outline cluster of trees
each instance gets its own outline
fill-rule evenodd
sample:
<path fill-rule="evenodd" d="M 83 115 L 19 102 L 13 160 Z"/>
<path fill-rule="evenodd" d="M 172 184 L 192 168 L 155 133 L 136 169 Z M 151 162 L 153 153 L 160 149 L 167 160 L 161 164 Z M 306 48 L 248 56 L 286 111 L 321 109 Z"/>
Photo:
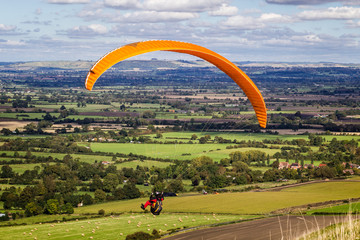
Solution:
<path fill-rule="evenodd" d="M 92 153 L 91 149 L 87 148 L 83 146 L 79 146 L 75 141 L 78 136 L 75 135 L 65 136 L 66 137 L 59 136 L 47 137 L 45 138 L 27 139 L 16 138 L 12 139 L 4 139 L 4 144 L 0 146 L 0 151 L 29 151 L 33 152 L 44 151 L 48 151 L 54 153 Z"/>
<path fill-rule="evenodd" d="M 63 195 L 55 194 L 55 185 L 54 181 L 50 178 L 44 178 L 43 180 L 38 182 L 35 186 L 27 186 L 23 189 L 12 187 L 5 189 L 0 198 L 4 203 L 3 207 L 8 210 L 15 209 L 23 209 L 26 216 L 32 216 L 42 214 L 71 214 L 74 212 L 74 208 L 77 204 L 76 202 L 82 199 L 86 199 L 86 196 L 81 196 Z M 92 197 L 89 194 L 88 197 Z"/>
<path fill-rule="evenodd" d="M 115 165 L 106 166 L 100 162 L 91 164 L 74 159 L 70 155 L 66 155 L 62 160 L 52 164 L 46 163 L 36 167 L 32 170 L 26 170 L 23 174 L 15 173 L 9 165 L 2 166 L 0 174 L 0 181 L 12 184 L 21 184 L 30 185 L 23 189 L 13 187 L 5 189 L 0 199 L 4 204 L 4 209 L 24 209 L 27 216 L 35 215 L 44 213 L 50 214 L 73 213 L 72 208 L 81 203 L 85 205 L 107 201 L 138 198 L 158 189 L 174 192 L 184 191 L 182 181 L 174 180 L 167 182 L 151 176 L 159 172 L 158 168 L 149 169 L 138 166 L 136 169 L 128 168 L 117 169 Z M 149 188 L 149 192 L 140 192 L 136 185 L 149 183 L 154 185 L 154 189 Z M 90 193 L 81 194 L 78 191 Z M 90 192 L 94 193 L 92 198 Z"/>
<path fill-rule="evenodd" d="M 0 151 L 14 151 L 13 157 L 3 152 L 2 157 L 12 158 L 19 163 L 35 162 L 42 163 L 41 167 L 36 167 L 32 170 L 26 170 L 21 174 L 15 173 L 9 165 L 1 166 L 0 177 L 1 183 L 20 184 L 30 185 L 23 189 L 11 188 L 5 190 L 1 197 L 5 209 L 24 209 L 29 216 L 44 213 L 50 214 L 71 212 L 70 206 L 75 207 L 81 202 L 85 205 L 106 201 L 137 198 L 146 195 L 152 191 L 159 191 L 180 192 L 185 191 L 183 180 L 190 180 L 194 190 L 223 188 L 227 186 L 270 181 L 275 181 L 281 178 L 304 180 L 311 178 L 333 177 L 347 175 L 342 171 L 350 166 L 344 166 L 343 162 L 360 164 L 360 149 L 356 140 L 339 140 L 335 138 L 328 142 L 320 135 L 309 135 L 308 140 L 304 139 L 284 140 L 278 139 L 258 141 L 235 141 L 236 145 L 230 146 L 234 150 L 230 155 L 219 162 L 214 162 L 211 158 L 204 156 L 196 158 L 190 161 L 174 161 L 167 168 L 150 167 L 124 168 L 120 169 L 111 164 L 106 166 L 100 162 L 89 163 L 80 161 L 67 154 L 62 160 L 49 157 L 38 157 L 31 153 L 35 151 L 59 152 L 106 155 L 107 153 L 93 153 L 90 149 L 75 144 L 89 136 L 73 135 L 31 139 L 7 139 L 0 147 Z M 278 169 L 278 161 L 288 161 L 291 159 L 302 163 L 306 160 L 321 161 L 328 165 L 320 168 L 310 167 L 306 169 Z M 151 157 L 139 156 L 133 154 L 107 154 L 113 157 L 113 162 L 152 159 Z M 261 150 L 268 147 L 280 150 L 271 157 Z M 251 169 L 252 165 L 272 167 L 264 173 L 258 170 Z M 122 130 L 116 133 L 111 131 L 106 134 L 128 137 L 129 132 Z M 151 185 L 148 192 L 140 192 L 136 185 L 144 185 Z M 256 147 L 260 150 L 239 151 L 238 149 L 245 147 Z M 204 136 L 204 142 L 216 141 L 209 136 Z M 312 146 L 318 147 L 319 151 L 311 151 Z M 20 156 L 18 151 L 25 151 L 26 155 Z M 195 140 L 200 139 L 194 134 L 191 139 Z M 222 138 L 216 138 L 218 142 L 227 140 Z M 354 169 L 354 173 L 358 174 L 358 170 Z M 101 131 L 94 134 L 102 135 Z"/>
<path fill-rule="evenodd" d="M 1 179 L 13 184 L 25 184 L 30 185 L 23 189 L 12 187 L 5 189 L 0 199 L 4 202 L 4 209 L 24 209 L 27 216 L 35 215 L 43 213 L 49 214 L 70 213 L 74 212 L 72 208 L 77 206 L 80 203 L 87 205 L 108 200 L 127 199 L 137 198 L 141 196 L 140 191 L 136 188 L 135 183 L 136 179 L 130 179 L 123 187 L 119 187 L 119 183 L 124 181 L 126 178 L 122 171 L 117 171 L 115 166 L 111 166 L 105 169 L 103 164 L 99 163 L 90 164 L 81 162 L 73 159 L 70 155 L 66 155 L 61 163 L 53 164 L 42 164 L 42 170 L 40 171 L 40 167 L 35 167 L 34 170 L 27 170 L 22 174 L 15 173 L 10 166 L 6 165 L 2 166 L 0 175 Z M 87 193 L 83 194 L 78 194 L 78 188 L 83 191 L 94 192 L 94 197 Z M 140 168 L 133 176 L 137 176 L 141 172 Z M 91 180 L 88 184 L 84 182 Z"/>

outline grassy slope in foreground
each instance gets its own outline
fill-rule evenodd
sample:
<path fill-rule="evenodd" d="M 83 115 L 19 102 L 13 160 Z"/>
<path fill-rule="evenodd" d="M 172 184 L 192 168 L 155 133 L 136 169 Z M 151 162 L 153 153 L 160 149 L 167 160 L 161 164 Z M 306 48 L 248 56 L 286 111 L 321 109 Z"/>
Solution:
<path fill-rule="evenodd" d="M 326 182 L 301 186 L 287 189 L 277 192 L 253 192 L 231 193 L 226 193 L 215 195 L 210 194 L 208 195 L 184 196 L 166 198 L 164 202 L 164 212 L 182 212 L 187 213 L 192 212 L 232 214 L 266 214 L 278 209 L 318 202 L 352 198 L 360 196 L 360 182 Z M 140 212 L 140 204 L 148 199 L 134 199 L 136 200 L 119 201 L 93 205 L 76 209 L 74 213 L 97 213 L 99 209 L 104 209 L 107 213 L 114 212 L 116 213 L 133 211 L 134 212 Z"/>
<path fill-rule="evenodd" d="M 232 221 L 238 221 L 253 216 L 225 215 L 217 215 L 209 214 L 205 215 L 195 214 L 164 214 L 154 217 L 148 213 L 146 214 L 126 214 L 117 216 L 75 221 L 67 222 L 62 222 L 42 224 L 35 224 L 22 226 L 8 227 L 1 228 L 0 239 L 4 240 L 23 239 L 60 239 L 64 240 L 87 239 L 99 239 L 103 240 L 114 239 L 125 239 L 126 235 L 139 231 L 151 233 L 154 228 L 164 234 L 172 229 L 193 227 Z"/>

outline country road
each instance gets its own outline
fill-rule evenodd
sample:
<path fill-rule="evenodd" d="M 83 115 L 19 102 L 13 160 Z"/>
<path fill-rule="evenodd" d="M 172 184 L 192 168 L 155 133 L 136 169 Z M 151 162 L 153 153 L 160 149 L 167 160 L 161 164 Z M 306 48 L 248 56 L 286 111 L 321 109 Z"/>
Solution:
<path fill-rule="evenodd" d="M 193 231 L 190 231 L 163 238 L 165 240 L 249 240 L 253 239 L 260 240 L 281 239 L 286 240 L 295 239 L 305 233 L 308 233 L 325 227 L 335 223 L 343 222 L 348 220 L 348 216 L 281 216 L 275 217 L 261 219 L 222 226 L 202 229 Z"/>

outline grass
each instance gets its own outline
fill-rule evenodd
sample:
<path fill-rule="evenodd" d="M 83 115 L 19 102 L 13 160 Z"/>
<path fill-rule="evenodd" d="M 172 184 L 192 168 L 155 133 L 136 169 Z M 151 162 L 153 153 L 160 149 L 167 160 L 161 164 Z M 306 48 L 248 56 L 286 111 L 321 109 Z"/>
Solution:
<path fill-rule="evenodd" d="M 348 141 L 353 139 L 357 141 L 360 141 L 360 135 L 352 135 L 348 134 L 350 135 L 321 135 L 322 138 L 326 138 L 324 139 L 328 142 L 331 142 L 332 139 L 335 138 L 339 141 L 344 140 L 348 140 Z"/>
<path fill-rule="evenodd" d="M 360 202 L 356 202 L 354 203 L 344 204 L 328 207 L 320 209 L 316 209 L 308 211 L 307 212 L 306 214 L 311 215 L 315 213 L 320 214 L 347 214 L 350 212 L 360 212 Z"/>
<path fill-rule="evenodd" d="M 134 168 L 134 169 L 138 166 L 152 168 L 150 167 L 155 166 L 160 168 L 164 168 L 170 165 L 172 163 L 167 162 L 163 162 L 147 160 L 143 161 L 138 160 L 134 160 L 134 161 L 119 163 L 121 164 L 116 164 L 117 168 L 125 168 L 123 167 L 130 168 Z"/>
<path fill-rule="evenodd" d="M 298 181 L 296 180 L 289 180 L 286 182 L 272 182 L 256 183 L 241 185 L 227 187 L 224 189 L 232 190 L 236 190 L 238 191 L 243 190 L 250 187 L 254 187 L 252 188 L 258 187 L 262 189 L 266 189 L 280 186 L 294 184 Z"/>
<path fill-rule="evenodd" d="M 56 104 L 35 104 L 35 107 L 40 108 L 45 108 L 60 109 L 61 106 L 65 106 L 67 110 L 68 109 L 73 108 L 77 111 L 80 112 L 90 112 L 101 111 L 102 109 L 111 108 L 113 107 L 111 105 L 97 104 L 87 104 L 86 107 L 77 107 L 77 103 L 60 102 Z M 43 115 L 45 114 L 43 113 L 42 113 Z M 53 113 L 50 114 L 53 115 Z"/>
<path fill-rule="evenodd" d="M 207 156 L 211 158 L 216 161 L 219 161 L 223 158 L 228 158 L 230 153 L 237 151 L 259 150 L 271 155 L 279 151 L 278 149 L 272 149 L 246 148 L 230 149 L 226 149 L 226 147 L 232 144 L 144 144 L 122 143 L 91 143 L 91 148 L 95 153 L 96 151 L 118 153 L 143 155 L 155 158 L 171 159 L 176 160 L 190 160 L 202 156 Z"/>
<path fill-rule="evenodd" d="M 208 154 L 210 150 L 216 151 L 216 149 L 220 149 L 224 150 L 228 144 L 137 144 L 127 143 L 123 144 L 119 143 L 91 143 L 91 149 L 96 152 L 96 151 L 118 153 L 122 153 L 127 154 L 131 153 L 141 155 L 143 155 L 155 158 L 171 159 L 186 160 L 190 160 L 199 156 L 206 155 L 212 157 Z M 225 155 L 221 154 L 221 158 L 217 156 L 217 158 L 213 160 L 220 160 Z M 189 153 L 192 155 L 181 155 L 185 153 Z"/>
<path fill-rule="evenodd" d="M 167 105 L 163 105 L 152 103 L 134 103 L 130 105 L 129 104 L 125 104 L 126 108 L 136 109 L 140 109 L 144 108 L 149 109 L 155 109 L 157 110 L 161 108 L 159 107 L 164 107 L 166 109 L 171 107 Z M 115 103 L 111 103 L 114 105 L 116 105 L 117 104 Z M 120 107 L 120 104 L 118 104 L 117 103 L 118 107 Z"/>
<path fill-rule="evenodd" d="M 218 150 L 206 153 L 206 156 L 208 156 L 214 159 L 215 160 L 219 160 L 223 158 L 228 158 L 230 153 L 235 152 L 237 151 L 242 152 L 253 150 L 257 150 L 263 152 L 267 155 L 269 154 L 271 156 L 275 154 L 276 152 L 280 152 L 279 151 L 278 149 L 258 148 L 235 148 L 233 149 L 226 149 Z"/>
<path fill-rule="evenodd" d="M 217 215 L 209 214 L 205 215 L 195 214 L 177 214 L 165 213 L 155 217 L 150 214 L 129 214 L 91 219 L 66 222 L 61 220 L 55 223 L 35 224 L 2 228 L 1 230 L 0 237 L 2 240 L 23 239 L 65 239 L 69 240 L 76 239 L 125 239 L 127 235 L 139 231 L 151 233 L 153 229 L 157 229 L 162 234 L 169 232 L 176 229 L 180 229 L 204 225 L 215 224 L 223 222 L 238 221 L 254 216 L 222 215 Z"/>
<path fill-rule="evenodd" d="M 192 118 L 197 119 L 209 119 L 210 122 L 212 118 L 212 116 L 196 115 L 191 115 L 176 113 L 157 113 L 156 115 L 156 119 L 192 119 Z M 176 118 L 175 117 L 176 115 Z"/>
<path fill-rule="evenodd" d="M 39 166 L 41 169 L 41 163 L 34 163 L 29 164 L 11 164 L 9 165 L 15 173 L 23 174 L 26 170 L 34 170 L 35 165 L 36 166 Z M 53 163 L 48 163 L 51 164 L 55 164 Z"/>
<path fill-rule="evenodd" d="M 163 139 L 155 139 L 161 141 L 169 141 L 169 139 L 176 140 L 172 138 L 185 138 L 188 140 L 181 140 L 184 141 L 189 141 L 192 135 L 195 134 L 200 138 L 206 135 L 210 135 L 212 140 L 216 136 L 226 139 L 234 140 L 235 139 L 239 141 L 245 140 L 246 141 L 250 140 L 251 141 L 255 140 L 256 141 L 261 141 L 265 139 L 270 140 L 274 140 L 278 139 L 290 141 L 296 139 L 303 139 L 308 140 L 308 135 L 286 135 L 284 134 L 280 135 L 276 135 L 264 133 L 248 133 L 231 131 L 227 132 L 205 132 L 207 131 L 199 132 L 182 132 L 173 132 L 163 133 Z M 329 143 L 334 137 L 338 140 L 349 140 L 353 139 L 360 142 L 360 135 L 319 135 L 323 138 Z M 153 134 L 148 136 L 154 137 L 157 135 Z"/>
<path fill-rule="evenodd" d="M 0 222 L 0 226 L 7 226 L 10 224 L 15 223 L 19 225 L 21 224 L 26 225 L 24 224 L 29 225 L 36 224 L 48 222 L 53 222 L 62 221 L 64 217 L 65 218 L 68 220 L 75 219 L 79 218 L 79 216 L 63 215 L 47 215 L 43 214 L 45 215 L 39 215 L 30 217 L 22 218 L 18 218 L 10 222 L 4 221 L 5 222 Z"/>
<path fill-rule="evenodd" d="M 1 114 L 0 112 L 0 118 L 12 118 L 21 120 L 32 119 L 38 118 L 39 119 L 43 119 L 43 116 L 45 116 L 45 113 L 6 113 L 2 112 Z M 59 113 L 51 113 L 52 116 L 54 116 L 58 117 L 59 115 Z"/>
<path fill-rule="evenodd" d="M 206 135 L 210 135 L 212 140 L 213 139 L 217 136 L 226 139 L 234 140 L 235 139 L 239 141 L 245 140 L 246 141 L 250 140 L 251 141 L 255 140 L 256 141 L 261 141 L 265 139 L 272 140 L 278 139 L 287 140 L 300 139 L 304 139 L 308 140 L 308 136 L 306 135 L 272 135 L 264 133 L 255 133 L 233 132 L 232 131 L 226 132 L 208 132 L 205 131 L 201 132 L 173 132 L 163 133 L 163 138 L 159 140 L 163 141 L 171 139 L 172 140 L 176 140 L 173 138 L 184 138 L 188 139 L 182 141 L 189 141 L 192 135 L 194 134 L 198 136 L 198 138 L 202 137 Z M 154 137 L 157 135 L 155 134 L 152 134 L 148 136 Z"/>
<path fill-rule="evenodd" d="M 92 155 L 80 154 L 70 154 L 74 159 L 78 158 L 81 162 L 93 163 L 96 161 L 100 162 L 103 161 L 107 161 L 111 162 L 112 161 L 112 157 L 108 156 Z M 60 153 L 37 152 L 31 152 L 32 155 L 45 157 L 52 156 L 53 158 L 62 159 L 63 159 L 66 154 Z M 12 156 L 14 155 L 14 151 L 0 151 L 0 154 L 5 153 L 8 155 L 6 156 Z M 26 154 L 26 152 L 24 151 L 18 151 L 18 153 L 20 157 L 24 157 Z M 0 158 L 1 160 L 4 158 Z M 9 158 L 5 158 L 6 160 Z"/>
<path fill-rule="evenodd" d="M 360 176 L 353 176 L 355 175 L 349 177 L 345 180 L 352 181 L 350 180 L 360 181 Z"/>
<path fill-rule="evenodd" d="M 360 223 L 357 217 L 353 217 L 352 215 L 348 215 L 345 220 L 344 222 L 340 223 L 334 218 L 334 222 L 335 224 L 329 226 L 324 229 L 318 229 L 316 232 L 306 234 L 298 239 L 302 240 L 322 240 L 326 239 L 349 240 L 355 240 L 359 239 L 360 229 Z"/>
<path fill-rule="evenodd" d="M 26 164 L 8 164 L 12 169 L 15 173 L 23 174 L 26 170 L 34 170 L 35 165 L 36 166 L 39 166 L 41 169 L 41 164 L 43 163 L 28 163 Z M 2 158 L 0 158 L 0 160 L 5 160 Z M 54 164 L 53 162 L 49 164 Z"/>
<path fill-rule="evenodd" d="M 167 212 L 218 213 L 225 214 L 268 214 L 274 210 L 307 204 L 332 200 L 347 199 L 360 196 L 360 183 L 354 182 L 326 182 L 295 187 L 276 192 L 248 192 L 226 193 L 216 195 L 212 194 L 204 195 L 200 194 L 196 195 L 184 195 L 177 197 L 170 197 L 165 199 L 164 204 L 164 211 Z M 112 202 L 94 205 L 76 209 L 75 212 L 80 214 L 89 213 L 97 213 L 99 209 L 103 209 L 107 212 L 129 212 L 127 211 L 138 212 L 141 210 L 139 206 L 141 202 L 144 202 L 148 199 L 131 200 Z"/>
<path fill-rule="evenodd" d="M 13 158 L 5 157 L 4 159 L 4 157 L 0 157 L 0 160 L 3 161 L 10 161 L 15 159 Z"/>
<path fill-rule="evenodd" d="M 42 135 L 34 135 L 36 134 L 32 135 L 22 134 L 23 135 L 18 135 L 2 136 L 4 135 L 0 136 L 0 138 L 1 140 L 6 139 L 14 139 L 18 138 L 25 139 L 42 138 L 46 138 L 48 136 Z"/>
<path fill-rule="evenodd" d="M 65 118 L 67 119 L 84 120 L 86 118 L 92 118 L 97 120 L 112 119 L 116 119 L 116 117 L 98 116 L 100 115 L 92 115 L 88 114 L 90 115 L 70 115 L 67 117 Z"/>

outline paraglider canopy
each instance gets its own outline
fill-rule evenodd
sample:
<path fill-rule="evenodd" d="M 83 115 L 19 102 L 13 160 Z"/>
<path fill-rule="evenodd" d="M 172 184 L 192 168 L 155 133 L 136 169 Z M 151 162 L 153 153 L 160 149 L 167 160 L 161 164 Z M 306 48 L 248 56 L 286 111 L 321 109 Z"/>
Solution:
<path fill-rule="evenodd" d="M 232 62 L 220 55 L 206 48 L 193 44 L 184 42 L 165 40 L 153 40 L 151 41 L 137 42 L 126 45 L 116 49 L 108 53 L 97 61 L 92 67 L 89 72 L 86 79 L 85 84 L 86 89 L 92 90 L 93 86 L 97 80 L 108 68 L 121 61 L 134 56 L 149 52 L 158 51 L 167 51 L 190 54 L 203 59 L 213 64 L 225 73 L 237 83 L 247 96 L 255 111 L 259 124 L 262 128 L 266 128 L 267 117 L 267 113 L 264 100 L 259 90 L 250 78 Z"/>

